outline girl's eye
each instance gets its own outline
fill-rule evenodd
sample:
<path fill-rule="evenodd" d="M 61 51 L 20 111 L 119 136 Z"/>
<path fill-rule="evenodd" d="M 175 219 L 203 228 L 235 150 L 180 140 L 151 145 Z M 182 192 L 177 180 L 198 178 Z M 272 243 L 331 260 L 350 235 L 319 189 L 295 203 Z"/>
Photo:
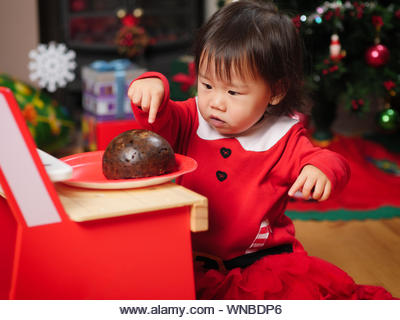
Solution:
<path fill-rule="evenodd" d="M 211 89 L 212 88 L 211 85 L 207 84 L 208 83 L 203 83 L 204 87 L 207 89 Z"/>
<path fill-rule="evenodd" d="M 235 91 L 231 90 L 230 91 L 229 89 L 228 94 L 235 96 L 233 95 L 238 95 L 239 93 Z"/>

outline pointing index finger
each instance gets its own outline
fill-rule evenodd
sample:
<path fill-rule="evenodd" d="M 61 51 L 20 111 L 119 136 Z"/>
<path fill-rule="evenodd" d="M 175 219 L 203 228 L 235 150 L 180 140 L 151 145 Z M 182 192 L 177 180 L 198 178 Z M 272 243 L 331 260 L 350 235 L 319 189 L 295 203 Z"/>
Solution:
<path fill-rule="evenodd" d="M 153 96 L 150 103 L 150 106 L 148 120 L 149 123 L 154 123 L 159 107 L 159 106 L 161 102 L 158 98 Z"/>

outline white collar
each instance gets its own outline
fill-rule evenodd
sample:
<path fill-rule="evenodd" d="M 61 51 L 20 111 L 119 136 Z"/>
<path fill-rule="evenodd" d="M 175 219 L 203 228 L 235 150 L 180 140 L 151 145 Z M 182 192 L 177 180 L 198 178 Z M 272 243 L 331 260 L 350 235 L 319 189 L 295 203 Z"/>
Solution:
<path fill-rule="evenodd" d="M 246 151 L 266 151 L 275 145 L 290 129 L 294 125 L 299 121 L 287 116 L 282 116 L 278 117 L 272 116 L 268 116 L 241 135 L 232 138 L 237 140 Z M 214 140 L 231 138 L 231 137 L 222 135 L 206 122 L 201 115 L 197 107 L 199 123 L 197 134 L 201 139 L 208 140 Z M 196 106 L 197 104 L 197 96 L 196 98 Z"/>

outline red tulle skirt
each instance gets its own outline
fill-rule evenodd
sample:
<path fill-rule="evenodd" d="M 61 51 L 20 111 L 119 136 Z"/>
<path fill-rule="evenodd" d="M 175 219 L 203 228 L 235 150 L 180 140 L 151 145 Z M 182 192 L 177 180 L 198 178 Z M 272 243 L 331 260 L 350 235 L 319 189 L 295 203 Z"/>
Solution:
<path fill-rule="evenodd" d="M 356 284 L 347 273 L 335 266 L 319 258 L 308 256 L 306 252 L 296 252 L 265 256 L 248 267 L 244 268 L 235 268 L 224 273 L 217 270 L 204 270 L 200 263 L 195 265 L 196 294 L 198 299 L 248 300 L 253 299 L 283 299 L 287 300 L 294 299 L 302 300 L 309 299 L 393 299 L 392 295 L 382 287 L 361 285 Z"/>

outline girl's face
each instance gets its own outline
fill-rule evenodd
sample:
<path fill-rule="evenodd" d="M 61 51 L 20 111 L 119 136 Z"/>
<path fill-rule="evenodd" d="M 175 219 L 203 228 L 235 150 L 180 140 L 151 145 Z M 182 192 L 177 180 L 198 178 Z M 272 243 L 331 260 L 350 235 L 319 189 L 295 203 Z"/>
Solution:
<path fill-rule="evenodd" d="M 244 132 L 258 122 L 266 111 L 269 103 L 275 104 L 271 95 L 271 90 L 268 84 L 259 76 L 255 78 L 239 74 L 236 70 L 231 69 L 231 77 L 230 81 L 221 79 L 217 77 L 212 62 L 207 69 L 203 64 L 199 66 L 198 83 L 198 104 L 200 113 L 207 123 L 217 130 L 220 134 L 227 135 L 235 135 Z"/>

